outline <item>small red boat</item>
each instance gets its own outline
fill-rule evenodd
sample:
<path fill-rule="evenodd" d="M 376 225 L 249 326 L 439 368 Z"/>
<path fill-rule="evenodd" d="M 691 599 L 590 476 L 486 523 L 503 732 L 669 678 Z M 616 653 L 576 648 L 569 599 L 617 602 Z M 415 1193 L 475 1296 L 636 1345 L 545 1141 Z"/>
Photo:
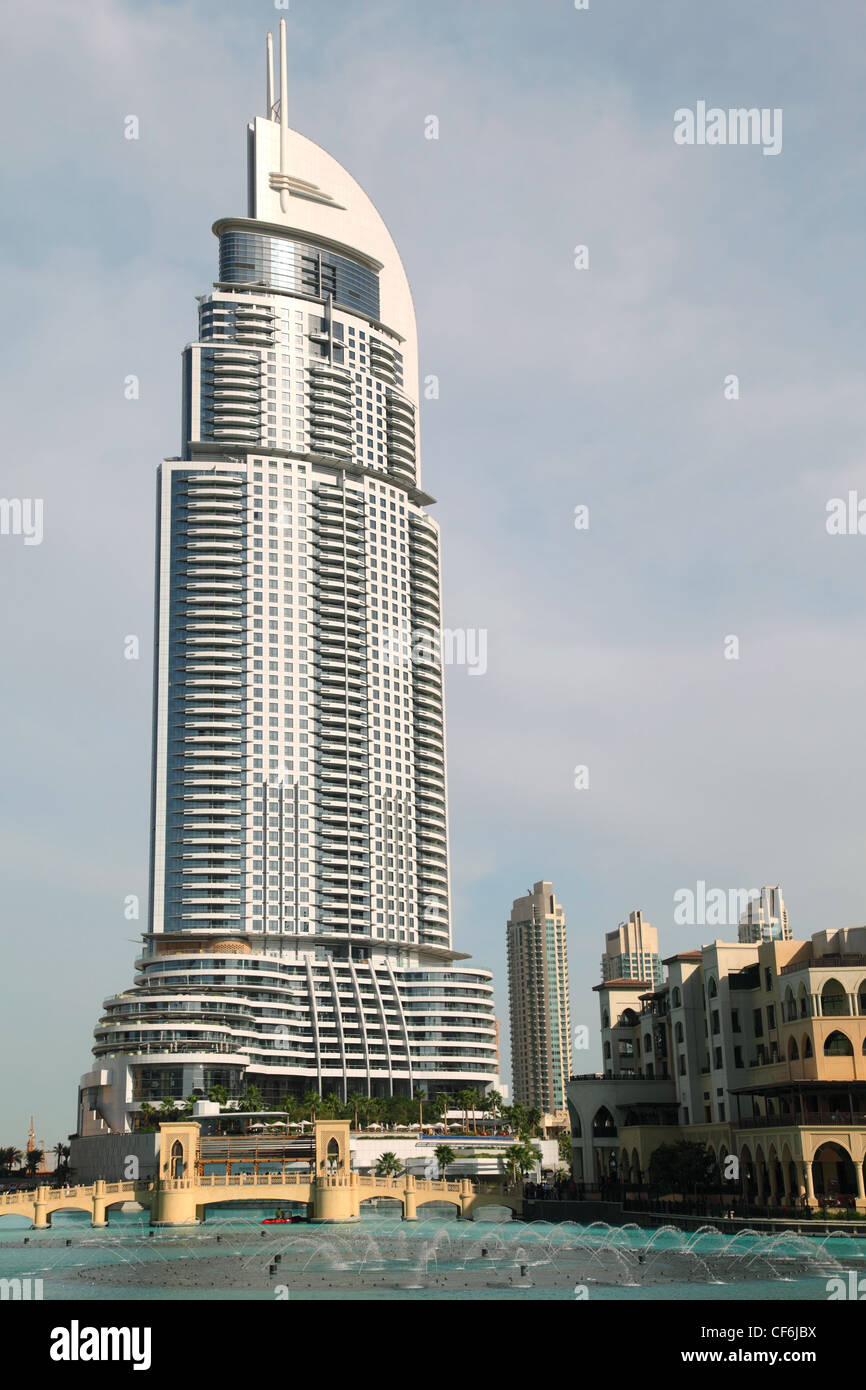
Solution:
<path fill-rule="evenodd" d="M 262 1224 L 293 1224 L 294 1218 L 292 1217 L 283 1217 L 279 1217 L 269 1218 L 265 1218 L 262 1220 Z"/>

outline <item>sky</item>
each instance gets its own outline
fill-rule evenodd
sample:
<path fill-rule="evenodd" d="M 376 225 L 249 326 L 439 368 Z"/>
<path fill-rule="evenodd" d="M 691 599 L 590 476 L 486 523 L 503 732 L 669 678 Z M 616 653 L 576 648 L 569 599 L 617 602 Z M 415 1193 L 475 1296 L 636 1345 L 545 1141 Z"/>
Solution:
<path fill-rule="evenodd" d="M 702 882 L 725 890 L 781 883 L 795 936 L 865 921 L 863 878 L 864 534 L 828 534 L 828 502 L 865 491 L 863 367 L 863 99 L 866 11 L 852 0 L 821 8 L 801 0 L 593 0 L 581 11 L 569 0 L 291 0 L 289 9 L 241 0 L 31 0 L 6 14 L 1 88 L 4 282 L 0 370 L 5 396 L 0 494 L 42 501 L 42 543 L 0 533 L 4 639 L 0 675 L 1 1142 L 23 1147 L 31 1113 L 48 1147 L 69 1135 L 102 999 L 128 986 L 147 896 L 155 468 L 180 448 L 180 350 L 195 334 L 195 300 L 216 278 L 215 219 L 245 213 L 245 126 L 264 106 L 264 34 L 285 16 L 290 39 L 290 123 L 336 156 L 371 195 L 393 234 L 414 290 L 423 376 L 438 377 L 439 395 L 421 406 L 422 475 L 443 531 L 445 627 L 486 633 L 487 671 L 449 667 L 446 686 L 455 946 L 493 970 L 508 1068 L 505 923 L 513 898 L 547 878 L 567 912 L 572 1023 L 589 1025 L 593 1049 L 574 1057 L 577 1072 L 599 1067 L 597 996 L 604 934 L 640 907 L 669 955 L 737 930 L 674 923 L 675 893 Z M 675 113 L 699 106 L 781 111 L 782 150 L 767 156 L 760 145 L 675 143 Z M 126 637 L 140 638 L 140 660 L 124 659 Z M 131 894 L 142 902 L 139 923 L 123 915 Z M 126 376 L 139 377 L 139 400 L 124 398 Z M 139 140 L 123 138 L 128 115 L 139 118 Z"/>

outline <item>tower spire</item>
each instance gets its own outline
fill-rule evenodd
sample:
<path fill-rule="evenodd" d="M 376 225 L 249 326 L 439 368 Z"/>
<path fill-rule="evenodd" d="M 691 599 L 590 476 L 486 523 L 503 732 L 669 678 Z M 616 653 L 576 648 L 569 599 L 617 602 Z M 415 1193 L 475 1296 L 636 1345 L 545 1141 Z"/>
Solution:
<path fill-rule="evenodd" d="M 288 113 L 287 80 L 286 26 L 285 19 L 281 18 L 279 27 L 280 59 L 280 96 L 279 100 L 280 116 L 280 174 L 285 178 L 288 173 L 287 163 L 288 155 Z M 279 192 L 282 213 L 288 213 L 290 196 L 288 187 L 284 185 Z"/>
<path fill-rule="evenodd" d="M 266 74 L 267 78 L 266 101 L 266 114 L 268 119 L 272 120 L 274 116 L 274 75 L 273 52 L 273 35 L 268 31 L 266 43 Z"/>

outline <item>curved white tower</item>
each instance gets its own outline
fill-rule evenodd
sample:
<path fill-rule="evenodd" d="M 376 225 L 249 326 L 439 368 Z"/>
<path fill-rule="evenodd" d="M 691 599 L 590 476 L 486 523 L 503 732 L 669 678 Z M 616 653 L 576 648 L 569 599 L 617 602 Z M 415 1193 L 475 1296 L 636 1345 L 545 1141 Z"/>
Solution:
<path fill-rule="evenodd" d="M 249 126 L 248 216 L 218 220 L 219 280 L 199 301 L 199 335 L 183 356 L 183 454 L 159 469 L 156 644 L 150 923 L 134 989 L 107 1001 L 94 1046 L 96 1068 L 83 1079 L 79 1134 L 129 1128 L 140 1105 L 224 1086 L 235 1096 L 254 1083 L 269 1103 L 310 1089 L 390 1095 L 490 1086 L 498 1074 L 490 973 L 456 966 L 450 926 L 438 532 L 419 479 L 417 333 L 410 289 L 395 245 L 369 197 L 331 156 L 287 126 L 284 23 L 280 22 L 281 97 L 274 101 L 270 35 L 268 45 L 268 115 Z"/>

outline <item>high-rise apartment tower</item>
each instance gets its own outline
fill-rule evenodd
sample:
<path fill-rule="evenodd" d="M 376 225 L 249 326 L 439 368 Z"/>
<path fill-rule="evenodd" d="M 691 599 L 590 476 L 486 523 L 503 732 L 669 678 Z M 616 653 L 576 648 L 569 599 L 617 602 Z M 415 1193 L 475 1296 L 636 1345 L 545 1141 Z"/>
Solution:
<path fill-rule="evenodd" d="M 565 1085 L 571 1074 L 571 1046 L 565 913 L 556 901 L 550 881 L 539 881 L 525 896 L 515 899 L 507 927 L 507 947 L 513 1090 L 515 1102 L 551 1113 L 565 1108 Z"/>
<path fill-rule="evenodd" d="M 248 127 L 248 213 L 218 220 L 219 280 L 198 301 L 198 335 L 183 353 L 183 452 L 159 468 L 150 918 L 133 988 L 107 1001 L 95 1034 L 94 1069 L 82 1079 L 79 1133 L 128 1129 L 141 1105 L 224 1088 L 235 1097 L 254 1084 L 268 1103 L 307 1091 L 388 1095 L 488 1087 L 497 1080 L 495 1022 L 489 972 L 460 964 L 451 935 L 441 632 L 439 533 L 419 471 L 417 331 L 409 285 L 389 231 L 366 194 L 334 158 L 288 126 L 285 27 L 281 20 L 279 97 L 268 40 L 267 112 Z"/>

